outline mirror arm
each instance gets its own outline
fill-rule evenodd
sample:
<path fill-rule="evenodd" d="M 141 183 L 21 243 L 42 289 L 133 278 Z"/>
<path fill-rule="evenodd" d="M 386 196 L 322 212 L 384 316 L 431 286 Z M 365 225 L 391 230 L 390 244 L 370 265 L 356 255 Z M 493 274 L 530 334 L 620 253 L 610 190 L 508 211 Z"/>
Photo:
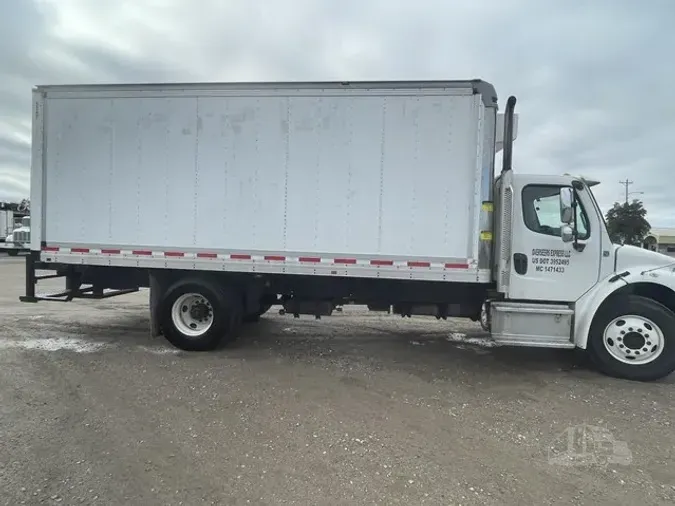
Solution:
<path fill-rule="evenodd" d="M 577 226 L 578 228 L 577 217 L 577 205 L 576 194 L 573 193 L 572 212 L 573 210 L 573 229 L 574 241 L 575 247 L 576 247 L 578 240 L 578 233 Z"/>
<path fill-rule="evenodd" d="M 578 252 L 582 252 L 585 248 L 585 244 L 579 242 L 578 237 L 577 205 L 578 206 L 576 190 L 573 190 L 573 202 L 572 206 L 573 212 L 573 248 Z"/>

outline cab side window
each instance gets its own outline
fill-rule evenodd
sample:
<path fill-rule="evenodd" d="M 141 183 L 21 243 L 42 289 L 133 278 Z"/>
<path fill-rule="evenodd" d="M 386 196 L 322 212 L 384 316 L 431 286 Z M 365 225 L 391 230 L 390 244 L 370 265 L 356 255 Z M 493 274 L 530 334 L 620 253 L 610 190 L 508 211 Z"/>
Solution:
<path fill-rule="evenodd" d="M 528 229 L 541 234 L 560 237 L 563 224 L 560 219 L 559 192 L 560 186 L 538 185 L 529 185 L 522 189 L 522 201 L 524 222 Z M 581 203 L 577 199 L 576 211 L 578 238 L 583 240 L 589 237 L 588 219 Z"/>

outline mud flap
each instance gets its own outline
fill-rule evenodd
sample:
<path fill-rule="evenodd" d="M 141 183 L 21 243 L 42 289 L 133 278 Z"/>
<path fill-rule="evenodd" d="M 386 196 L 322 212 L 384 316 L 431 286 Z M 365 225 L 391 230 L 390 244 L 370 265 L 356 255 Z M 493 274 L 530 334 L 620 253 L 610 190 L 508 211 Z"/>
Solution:
<path fill-rule="evenodd" d="M 159 319 L 159 308 L 163 293 L 163 288 L 157 277 L 151 273 L 149 276 L 149 292 L 150 328 L 152 337 L 157 337 L 162 335 Z"/>

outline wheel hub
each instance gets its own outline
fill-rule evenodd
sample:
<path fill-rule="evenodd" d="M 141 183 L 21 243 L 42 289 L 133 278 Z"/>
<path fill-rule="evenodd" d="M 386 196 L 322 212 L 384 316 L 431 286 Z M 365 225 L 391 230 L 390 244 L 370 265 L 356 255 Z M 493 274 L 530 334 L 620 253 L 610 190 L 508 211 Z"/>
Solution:
<path fill-rule="evenodd" d="M 179 331 L 188 337 L 200 337 L 206 333 L 211 327 L 213 323 L 213 309 L 210 302 L 201 294 L 193 293 L 186 293 L 177 298 L 172 307 L 172 319 L 174 324 Z"/>
<path fill-rule="evenodd" d="M 642 334 L 635 332 L 630 332 L 624 335 L 622 340 L 624 345 L 629 349 L 638 351 L 644 347 L 647 342 L 645 338 Z"/>
<path fill-rule="evenodd" d="M 208 307 L 203 301 L 198 301 L 189 308 L 190 316 L 196 320 L 201 321 L 207 318 L 210 312 Z M 188 306 L 183 305 L 183 311 L 188 311 Z"/>
<path fill-rule="evenodd" d="M 642 316 L 634 315 L 627 315 L 615 319 L 606 326 L 603 337 L 603 344 L 612 357 L 622 362 L 635 365 L 648 363 L 653 361 L 662 353 L 664 345 L 664 337 L 662 331 L 654 322 Z"/>

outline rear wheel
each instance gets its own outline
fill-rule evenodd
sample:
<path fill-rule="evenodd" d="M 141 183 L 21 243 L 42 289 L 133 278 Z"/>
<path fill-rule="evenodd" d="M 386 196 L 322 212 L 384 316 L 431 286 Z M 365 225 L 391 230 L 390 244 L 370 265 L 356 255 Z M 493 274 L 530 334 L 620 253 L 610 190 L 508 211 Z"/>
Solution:
<path fill-rule="evenodd" d="M 188 351 L 205 351 L 214 349 L 224 340 L 229 341 L 234 339 L 241 310 L 236 298 L 227 290 L 200 280 L 180 281 L 167 290 L 162 302 L 160 311 L 163 332 L 168 341 L 178 348 Z"/>
<path fill-rule="evenodd" d="M 587 351 L 596 365 L 602 372 L 611 376 L 640 381 L 649 381 L 663 378 L 675 370 L 675 314 L 665 306 L 651 299 L 634 295 L 627 295 L 613 301 L 602 308 L 596 316 L 591 327 Z"/>

